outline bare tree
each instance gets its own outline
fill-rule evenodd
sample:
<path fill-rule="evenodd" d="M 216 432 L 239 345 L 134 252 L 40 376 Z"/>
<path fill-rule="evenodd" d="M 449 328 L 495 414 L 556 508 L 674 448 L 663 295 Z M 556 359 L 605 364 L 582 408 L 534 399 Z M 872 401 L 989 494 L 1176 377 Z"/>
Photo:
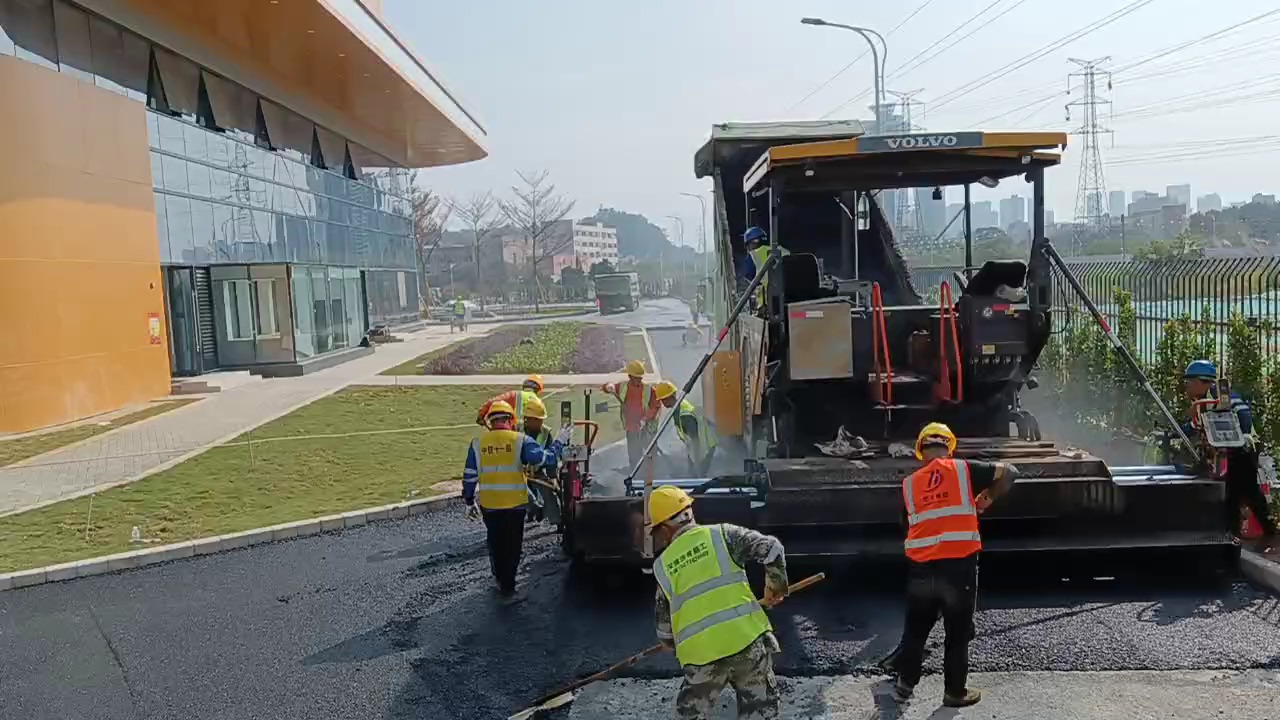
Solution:
<path fill-rule="evenodd" d="M 539 266 L 548 258 L 560 253 L 572 243 L 572 232 L 556 233 L 557 226 L 571 211 L 575 203 L 558 193 L 553 183 L 548 182 L 548 172 L 544 170 L 534 173 L 516 172 L 521 184 L 512 187 L 513 198 L 509 200 L 498 200 L 499 209 L 508 222 L 520 231 L 529 247 L 530 269 L 534 291 L 535 312 L 540 308 Z"/>
<path fill-rule="evenodd" d="M 480 308 L 484 309 L 484 292 L 482 278 L 483 248 L 492 239 L 500 223 L 501 216 L 498 210 L 498 204 L 490 192 L 477 193 L 462 201 L 452 199 L 447 202 L 455 215 L 465 223 L 472 234 L 472 251 L 475 270 L 476 290 L 479 296 Z"/>
<path fill-rule="evenodd" d="M 411 213 L 415 251 L 419 267 L 421 293 L 426 305 L 430 307 L 430 290 L 427 278 L 430 257 L 441 242 L 452 208 L 437 192 L 417 184 L 417 170 L 410 175 L 407 196 L 411 205 Z"/>

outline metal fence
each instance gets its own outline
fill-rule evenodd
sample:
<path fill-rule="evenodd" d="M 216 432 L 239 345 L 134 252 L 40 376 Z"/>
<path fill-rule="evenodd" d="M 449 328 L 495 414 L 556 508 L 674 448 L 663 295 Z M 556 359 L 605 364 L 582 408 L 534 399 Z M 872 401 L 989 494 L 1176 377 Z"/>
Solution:
<path fill-rule="evenodd" d="M 1139 262 L 1135 261 L 1112 261 L 1092 262 L 1085 258 L 1070 258 L 1068 265 L 1088 294 L 1113 326 L 1119 322 L 1116 291 L 1130 292 L 1136 316 L 1136 355 L 1145 360 L 1152 361 L 1168 322 L 1186 316 L 1197 322 L 1204 322 L 1201 328 L 1217 339 L 1218 360 L 1225 354 L 1227 328 L 1232 314 L 1239 313 L 1256 330 L 1264 353 L 1270 355 L 1280 351 L 1280 259 L 1271 257 Z M 1055 312 L 1055 330 L 1095 323 L 1081 301 L 1063 279 L 1055 274 L 1052 298 Z"/>
<path fill-rule="evenodd" d="M 1233 313 L 1239 313 L 1256 331 L 1265 356 L 1280 354 L 1280 257 L 1214 258 L 1172 261 L 1096 260 L 1076 257 L 1067 259 L 1067 264 L 1113 327 L 1119 320 L 1115 299 L 1117 291 L 1130 292 L 1136 315 L 1136 354 L 1145 361 L 1152 361 L 1167 323 L 1183 316 L 1208 324 L 1208 333 L 1217 339 L 1219 361 L 1225 353 L 1226 330 Z M 1052 302 L 1055 332 L 1092 326 L 1095 322 L 1081 301 L 1055 269 L 1053 276 Z M 942 281 L 954 282 L 954 273 L 964 269 L 958 266 L 911 267 L 911 283 L 926 304 L 937 304 Z"/>

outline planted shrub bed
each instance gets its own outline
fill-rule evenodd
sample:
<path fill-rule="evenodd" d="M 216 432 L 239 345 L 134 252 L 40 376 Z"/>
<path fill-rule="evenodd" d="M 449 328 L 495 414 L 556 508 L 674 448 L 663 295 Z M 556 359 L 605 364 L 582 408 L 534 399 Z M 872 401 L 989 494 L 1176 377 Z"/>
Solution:
<path fill-rule="evenodd" d="M 535 372 L 551 374 L 568 373 L 608 373 L 617 371 L 626 363 L 624 332 L 616 327 L 576 322 L 553 322 L 541 325 L 514 325 L 501 327 L 484 336 L 469 339 L 448 347 L 437 350 L 385 371 L 383 375 L 503 375 Z"/>

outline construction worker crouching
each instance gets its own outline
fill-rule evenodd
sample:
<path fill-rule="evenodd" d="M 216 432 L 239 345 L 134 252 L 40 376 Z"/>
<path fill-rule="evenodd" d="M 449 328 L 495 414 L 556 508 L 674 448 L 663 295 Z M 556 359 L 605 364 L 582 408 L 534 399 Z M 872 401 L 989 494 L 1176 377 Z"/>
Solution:
<path fill-rule="evenodd" d="M 515 582 L 521 555 L 529 492 L 523 466 L 548 467 L 556 465 L 561 449 L 571 438 L 572 426 L 563 427 L 549 447 L 545 449 L 530 437 L 516 430 L 515 411 L 506 401 L 496 401 L 490 407 L 486 416 L 490 428 L 470 444 L 464 470 L 462 495 L 467 519 L 474 520 L 482 516 L 486 526 L 491 568 L 501 596 L 511 596 L 515 591 Z"/>
<path fill-rule="evenodd" d="M 655 607 L 658 638 L 673 648 L 684 673 L 677 699 L 677 717 L 688 720 L 709 718 L 722 691 L 730 684 L 737 693 L 738 718 L 770 720 L 780 717 L 780 695 L 773 668 L 773 655 L 780 651 L 768 617 L 749 586 L 745 568 L 750 561 L 765 565 L 765 605 L 774 605 L 787 595 L 788 584 L 784 548 L 776 538 L 731 524 L 700 526 L 694 520 L 691 497 L 678 487 L 663 486 L 653 490 L 648 500 L 655 548 L 662 548 L 653 568 L 658 587 Z"/>
<path fill-rule="evenodd" d="M 690 477 L 702 477 L 707 474 L 717 446 L 716 435 L 712 425 L 686 397 L 677 404 L 677 388 L 672 382 L 664 381 L 655 385 L 655 394 L 665 407 L 674 409 L 673 423 L 677 434 L 684 445 L 688 456 Z"/>
<path fill-rule="evenodd" d="M 541 403 L 541 396 L 544 391 L 544 381 L 541 375 L 535 373 L 527 376 L 522 383 L 521 389 L 508 391 L 490 399 L 481 406 L 477 415 L 476 423 L 482 426 L 486 426 L 485 419 L 492 404 L 499 401 L 506 402 L 515 409 L 517 424 L 523 422 L 525 415 L 524 409 L 526 405 L 535 400 Z"/>
<path fill-rule="evenodd" d="M 628 377 L 627 383 L 608 383 L 602 386 L 602 390 L 619 400 L 621 404 L 621 414 L 626 438 L 628 455 L 630 466 L 634 468 L 639 462 L 651 436 L 660 404 L 652 387 L 647 387 L 643 380 L 645 369 L 643 364 L 637 360 L 631 360 L 626 363 L 624 371 Z"/>
<path fill-rule="evenodd" d="M 940 614 L 944 622 L 944 706 L 965 707 L 979 702 L 982 693 L 967 688 L 968 646 L 975 634 L 974 619 L 977 589 L 978 557 L 982 547 L 978 516 L 1011 487 L 1018 475 L 1016 467 L 1007 463 L 985 463 L 954 459 L 957 438 L 945 423 L 930 423 L 921 430 L 916 441 L 916 456 L 923 466 L 905 479 L 902 488 L 908 532 L 904 547 L 909 563 L 908 597 L 903 633 L 894 664 L 899 676 L 893 693 L 900 702 L 910 698 L 920 678 L 926 641 Z"/>
<path fill-rule="evenodd" d="M 1273 551 L 1278 528 L 1271 517 L 1267 501 L 1258 482 L 1259 449 L 1254 435 L 1252 412 L 1250 407 L 1237 393 L 1228 393 L 1229 408 L 1236 414 L 1241 430 L 1248 443 L 1243 447 L 1230 449 L 1227 453 L 1225 481 L 1226 487 L 1226 527 L 1233 537 L 1239 537 L 1241 524 L 1240 511 L 1242 505 L 1247 506 L 1256 519 L 1263 532 L 1260 548 L 1269 555 Z M 1213 362 L 1206 360 L 1194 360 L 1184 370 L 1184 387 L 1190 402 L 1219 397 L 1217 367 Z M 1184 433 L 1194 438 L 1199 432 L 1189 420 L 1183 426 Z"/>

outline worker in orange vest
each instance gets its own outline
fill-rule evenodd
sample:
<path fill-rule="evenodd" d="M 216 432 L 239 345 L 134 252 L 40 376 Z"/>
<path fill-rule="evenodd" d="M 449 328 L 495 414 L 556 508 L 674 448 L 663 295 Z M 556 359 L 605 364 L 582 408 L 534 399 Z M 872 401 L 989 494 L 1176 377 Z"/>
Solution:
<path fill-rule="evenodd" d="M 920 678 L 926 641 L 940 614 L 944 622 L 944 706 L 967 707 L 980 701 L 982 693 L 967 688 L 968 646 L 975 634 L 974 619 L 977 587 L 978 557 L 982 547 L 978 516 L 1010 488 L 1018 476 L 1016 467 L 1008 463 L 985 463 L 954 459 L 957 438 L 947 425 L 937 422 L 926 425 L 917 436 L 915 454 L 923 466 L 905 479 L 902 488 L 908 532 L 904 547 L 909 563 L 908 599 L 903 634 L 896 657 L 897 680 L 893 694 L 901 702 L 910 698 Z"/>
<path fill-rule="evenodd" d="M 508 391 L 487 400 L 479 409 L 476 420 L 477 425 L 487 426 L 485 419 L 494 403 L 500 401 L 508 403 L 515 409 L 517 426 L 522 424 L 525 418 L 524 408 L 527 403 L 540 399 L 544 391 L 544 381 L 542 375 L 534 373 L 529 375 L 523 380 L 521 389 Z"/>
<path fill-rule="evenodd" d="M 627 383 L 608 383 L 602 386 L 602 390 L 621 401 L 621 412 L 626 439 L 630 466 L 634 468 L 638 463 L 652 435 L 661 403 L 653 387 L 645 385 L 643 378 L 645 371 L 644 365 L 638 360 L 627 361 L 624 371 L 628 377 Z"/>

